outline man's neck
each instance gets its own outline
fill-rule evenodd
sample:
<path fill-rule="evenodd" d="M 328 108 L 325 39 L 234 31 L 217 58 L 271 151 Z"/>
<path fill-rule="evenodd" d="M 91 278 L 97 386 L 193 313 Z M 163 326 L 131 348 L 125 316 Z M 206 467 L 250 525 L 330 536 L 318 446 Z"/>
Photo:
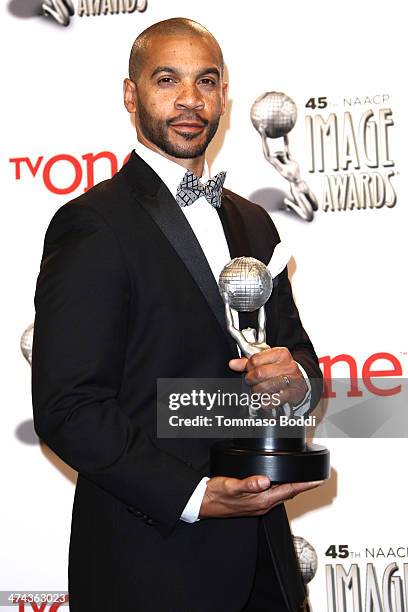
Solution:
<path fill-rule="evenodd" d="M 180 158 L 169 155 L 153 143 L 138 135 L 139 142 L 148 148 L 175 163 L 194 173 L 199 179 L 202 176 L 204 168 L 205 158 L 204 154 L 196 158 Z"/>

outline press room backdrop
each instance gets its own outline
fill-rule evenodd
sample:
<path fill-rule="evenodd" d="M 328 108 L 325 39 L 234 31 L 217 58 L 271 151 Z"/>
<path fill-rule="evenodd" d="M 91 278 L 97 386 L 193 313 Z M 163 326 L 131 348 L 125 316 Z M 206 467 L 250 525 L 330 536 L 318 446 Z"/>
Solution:
<path fill-rule="evenodd" d="M 208 156 L 214 170 L 227 169 L 226 187 L 265 206 L 293 252 L 290 268 L 295 297 L 306 329 L 312 338 L 327 376 L 348 378 L 383 369 L 403 377 L 407 371 L 406 280 L 407 177 L 404 164 L 406 148 L 405 21 L 398 2 L 325 2 L 318 0 L 273 3 L 265 0 L 233 2 L 177 0 L 76 1 L 57 16 L 65 27 L 52 16 L 41 16 L 41 2 L 12 0 L 3 3 L 1 19 L 1 186 L 2 250 L 1 357 L 2 361 L 1 462 L 2 467 L 1 524 L 1 591 L 66 591 L 69 529 L 76 474 L 40 443 L 32 427 L 30 368 L 20 349 L 21 334 L 34 320 L 33 298 L 46 228 L 56 208 L 116 171 L 134 145 L 135 133 L 122 102 L 122 85 L 132 41 L 145 27 L 166 17 L 185 16 L 203 23 L 218 39 L 224 51 L 230 84 L 228 112 Z M 310 541 L 318 555 L 318 569 L 309 587 L 314 612 L 386 612 L 407 610 L 408 568 L 405 478 L 406 440 L 344 438 L 323 440 L 332 452 L 332 478 L 324 487 L 287 503 L 294 533 Z M 250 121 L 250 107 L 257 97 L 267 91 L 283 91 L 297 103 L 298 119 L 289 136 L 292 155 L 320 205 L 309 223 L 279 207 L 290 186 L 263 157 L 261 139 Z M 272 150 L 282 147 L 282 140 L 269 142 Z"/>

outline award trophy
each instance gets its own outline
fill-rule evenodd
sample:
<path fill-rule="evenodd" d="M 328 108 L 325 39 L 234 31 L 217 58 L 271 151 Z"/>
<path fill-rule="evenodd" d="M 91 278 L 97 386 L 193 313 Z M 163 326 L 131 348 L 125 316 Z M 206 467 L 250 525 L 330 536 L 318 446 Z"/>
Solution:
<path fill-rule="evenodd" d="M 299 165 L 292 157 L 289 150 L 288 134 L 295 125 L 297 117 L 297 107 L 291 98 L 282 92 L 267 92 L 257 98 L 251 108 L 251 120 L 254 126 L 261 136 L 264 155 L 267 160 L 290 184 L 291 198 L 285 196 L 284 201 L 286 208 L 292 210 L 304 220 L 309 221 L 313 220 L 313 211 L 317 211 L 318 207 L 316 198 L 305 181 L 301 179 Z M 267 138 L 274 139 L 284 137 L 284 151 L 270 152 Z"/>
<path fill-rule="evenodd" d="M 253 475 L 266 475 L 274 483 L 315 481 L 328 478 L 330 469 L 329 452 L 325 447 L 306 443 L 304 426 L 295 429 L 296 437 L 293 428 L 288 438 L 288 427 L 273 426 L 267 429 L 267 434 L 261 438 L 223 440 L 215 443 L 211 448 L 210 471 L 212 476 L 218 475 L 242 478 Z M 228 330 L 240 348 L 243 355 L 249 357 L 270 347 L 265 343 L 266 337 L 265 326 L 266 322 L 265 305 L 273 290 L 273 279 L 276 274 L 270 274 L 274 265 L 276 272 L 276 258 L 273 265 L 274 256 L 268 268 L 259 260 L 249 257 L 237 257 L 227 264 L 220 274 L 219 287 L 224 303 Z M 237 319 L 237 312 L 251 312 L 258 310 L 258 330 L 248 328 L 241 331 L 234 323 L 234 310 Z M 283 268 L 286 262 L 280 256 L 279 271 Z M 276 249 L 279 258 L 283 249 Z"/>

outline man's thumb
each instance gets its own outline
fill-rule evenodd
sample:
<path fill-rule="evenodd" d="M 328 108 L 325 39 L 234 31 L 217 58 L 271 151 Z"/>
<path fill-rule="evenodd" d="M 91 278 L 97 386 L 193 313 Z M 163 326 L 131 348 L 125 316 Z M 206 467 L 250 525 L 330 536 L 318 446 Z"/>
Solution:
<path fill-rule="evenodd" d="M 242 480 L 242 490 L 251 493 L 258 493 L 269 489 L 271 483 L 268 477 L 263 475 L 258 475 L 256 476 L 251 476 L 246 478 Z"/>
<path fill-rule="evenodd" d="M 244 357 L 240 358 L 234 359 L 229 360 L 229 367 L 233 370 L 239 372 L 244 372 L 245 370 L 248 359 Z"/>

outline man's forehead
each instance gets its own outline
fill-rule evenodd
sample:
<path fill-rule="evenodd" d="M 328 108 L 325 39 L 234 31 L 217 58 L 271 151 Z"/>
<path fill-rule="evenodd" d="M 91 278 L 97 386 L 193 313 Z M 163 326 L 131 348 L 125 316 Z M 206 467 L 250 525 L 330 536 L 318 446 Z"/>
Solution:
<path fill-rule="evenodd" d="M 197 67 L 201 64 L 212 65 L 217 68 L 221 69 L 221 58 L 219 50 L 215 42 L 208 37 L 200 36 L 179 36 L 175 35 L 171 36 L 165 36 L 161 35 L 153 37 L 145 47 L 145 65 L 154 68 L 159 65 L 171 65 L 177 63 L 179 66 L 185 64 L 191 65 L 193 59 Z"/>

